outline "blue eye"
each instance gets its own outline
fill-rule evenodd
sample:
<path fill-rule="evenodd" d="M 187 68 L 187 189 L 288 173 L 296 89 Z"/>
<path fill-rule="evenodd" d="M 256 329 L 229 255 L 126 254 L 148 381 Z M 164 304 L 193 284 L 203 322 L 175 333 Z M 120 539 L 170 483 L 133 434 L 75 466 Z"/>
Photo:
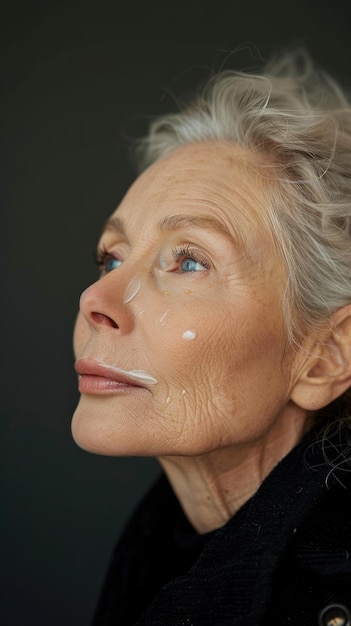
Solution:
<path fill-rule="evenodd" d="M 205 271 L 210 269 L 211 265 L 198 251 L 193 249 L 188 243 L 172 250 L 172 254 L 174 261 L 177 265 L 178 272 L 190 273 L 195 272 L 200 272 Z"/>
<path fill-rule="evenodd" d="M 107 272 L 108 273 L 117 268 L 121 265 L 122 261 L 117 258 L 111 257 L 107 259 L 106 260 L 103 265 L 103 271 Z"/>
<path fill-rule="evenodd" d="M 184 272 L 192 272 L 203 271 L 207 268 L 194 258 L 186 257 L 181 261 L 180 265 L 180 269 Z"/>
<path fill-rule="evenodd" d="M 122 260 L 118 258 L 111 255 L 108 251 L 104 249 L 99 249 L 95 257 L 95 260 L 100 270 L 100 275 L 102 276 L 118 268 L 122 264 Z"/>

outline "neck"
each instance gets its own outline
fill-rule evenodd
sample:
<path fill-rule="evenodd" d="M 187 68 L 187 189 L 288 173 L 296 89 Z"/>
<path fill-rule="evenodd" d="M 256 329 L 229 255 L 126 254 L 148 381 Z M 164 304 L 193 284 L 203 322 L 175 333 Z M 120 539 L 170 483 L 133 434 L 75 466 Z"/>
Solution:
<path fill-rule="evenodd" d="M 310 425 L 304 414 L 296 419 L 274 426 L 261 437 L 253 441 L 210 452 L 196 457 L 186 456 L 164 457 L 158 458 L 188 519 L 198 533 L 205 533 L 223 526 L 256 491 L 270 472 L 279 462 L 301 439 Z"/>

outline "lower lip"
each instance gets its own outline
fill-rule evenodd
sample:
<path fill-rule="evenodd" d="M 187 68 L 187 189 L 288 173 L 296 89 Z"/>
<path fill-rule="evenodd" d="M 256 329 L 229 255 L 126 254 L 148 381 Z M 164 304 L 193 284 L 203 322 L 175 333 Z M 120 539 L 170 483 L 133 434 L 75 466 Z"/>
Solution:
<path fill-rule="evenodd" d="M 78 388 L 80 393 L 91 394 L 101 394 L 111 392 L 115 393 L 120 391 L 122 392 L 139 390 L 143 387 L 120 382 L 110 379 L 103 377 L 91 375 L 82 375 L 79 379 Z"/>

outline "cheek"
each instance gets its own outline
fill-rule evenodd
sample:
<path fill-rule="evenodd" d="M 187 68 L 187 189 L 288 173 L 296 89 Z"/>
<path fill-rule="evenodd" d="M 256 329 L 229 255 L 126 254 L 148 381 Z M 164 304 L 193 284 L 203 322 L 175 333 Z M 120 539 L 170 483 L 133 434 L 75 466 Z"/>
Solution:
<path fill-rule="evenodd" d="M 244 317 L 223 316 L 189 317 L 185 316 L 182 320 L 174 319 L 170 311 L 157 331 L 158 353 L 156 359 L 161 364 L 160 374 L 168 384 L 168 397 L 176 396 L 184 402 L 208 408 L 220 405 L 226 410 L 242 408 L 242 404 L 251 404 L 252 399 L 260 395 L 264 397 L 269 388 L 273 392 L 275 387 L 281 384 L 282 371 L 281 366 L 285 342 L 277 336 L 277 331 L 264 329 L 259 321 L 254 319 L 250 322 L 248 314 Z"/>
<path fill-rule="evenodd" d="M 203 327 L 203 322 L 199 321 L 199 316 L 194 314 L 190 307 L 173 306 L 170 303 L 167 308 L 162 308 L 152 319 L 144 320 L 150 322 L 146 331 L 151 339 L 150 331 L 153 335 L 152 340 L 152 346 L 158 346 L 158 350 L 167 358 L 171 358 L 175 366 L 178 359 L 185 359 L 188 364 L 189 355 L 196 352 L 205 335 Z"/>
<path fill-rule="evenodd" d="M 160 403 L 159 410 L 171 412 L 175 409 L 181 409 L 180 416 L 186 408 L 186 414 L 194 414 L 195 408 L 206 405 L 211 392 L 210 383 L 212 377 L 211 366 L 213 362 L 213 350 L 209 350 L 208 341 L 210 330 L 208 322 L 197 318 L 193 315 L 176 315 L 171 309 L 166 313 L 161 314 L 155 329 L 154 340 L 150 345 L 159 374 L 159 380 L 164 382 L 164 387 L 159 387 L 160 392 L 155 399 Z"/>

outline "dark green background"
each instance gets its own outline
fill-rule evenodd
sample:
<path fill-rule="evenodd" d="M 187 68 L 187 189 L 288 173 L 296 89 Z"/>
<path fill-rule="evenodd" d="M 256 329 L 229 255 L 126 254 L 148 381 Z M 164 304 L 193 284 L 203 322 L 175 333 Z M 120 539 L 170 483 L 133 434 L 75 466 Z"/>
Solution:
<path fill-rule="evenodd" d="M 349 2 L 319 0 L 284 2 L 274 0 L 218 2 L 74 2 L 10 2 L 1 4 L 1 93 L 0 116 L 1 150 L 1 364 L 1 583 L 0 624 L 7 626 L 83 626 L 89 623 L 112 547 L 128 514 L 159 470 L 155 461 L 96 457 L 79 450 L 70 439 L 70 417 L 78 395 L 72 366 L 71 331 L 81 290 L 97 276 L 91 257 L 101 225 L 118 202 L 135 175 L 128 161 L 125 136 L 142 132 L 147 117 L 176 107 L 176 96 L 187 91 L 213 69 L 255 67 L 273 52 L 293 43 L 306 45 L 316 59 L 346 84 L 350 83 L 351 33 Z"/>

